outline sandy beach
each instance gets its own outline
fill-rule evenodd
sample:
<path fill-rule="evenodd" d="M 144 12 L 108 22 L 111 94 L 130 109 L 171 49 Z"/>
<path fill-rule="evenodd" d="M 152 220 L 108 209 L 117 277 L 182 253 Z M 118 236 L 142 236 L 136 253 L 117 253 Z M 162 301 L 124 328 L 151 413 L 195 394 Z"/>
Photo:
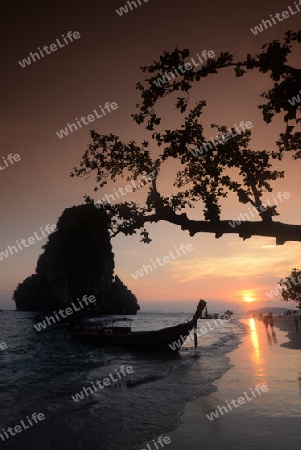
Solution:
<path fill-rule="evenodd" d="M 198 450 L 203 447 L 207 450 L 239 450 L 243 448 L 249 450 L 254 449 L 263 450 L 270 447 L 274 450 L 282 450 L 286 448 L 296 450 L 300 448 L 300 439 L 299 435 L 301 414 L 300 402 L 301 388 L 301 371 L 300 362 L 297 357 L 299 355 L 301 330 L 297 334 L 292 316 L 275 318 L 275 330 L 266 330 L 262 321 L 254 319 L 246 319 L 242 321 L 248 326 L 248 334 L 242 336 L 242 342 L 236 350 L 228 354 L 232 368 L 220 379 L 215 383 L 216 391 L 212 394 L 187 403 L 185 409 L 180 426 L 175 431 L 167 431 L 161 436 L 169 436 L 171 443 L 165 446 L 170 450 Z M 155 448 L 153 443 L 150 441 L 139 446 L 139 450 Z M 202 371 L 202 361 L 199 360 L 199 370 Z M 260 387 L 266 385 L 265 392 L 261 391 Z M 287 333 L 289 333 L 290 341 L 288 344 Z M 215 410 L 217 417 L 211 415 Z"/>
<path fill-rule="evenodd" d="M 280 345 L 287 348 L 301 350 L 301 321 L 299 320 L 299 316 L 297 317 L 298 321 L 298 330 L 297 332 L 293 314 L 289 316 L 274 317 L 274 322 L 275 326 L 286 333 L 286 337 L 290 340 Z"/>

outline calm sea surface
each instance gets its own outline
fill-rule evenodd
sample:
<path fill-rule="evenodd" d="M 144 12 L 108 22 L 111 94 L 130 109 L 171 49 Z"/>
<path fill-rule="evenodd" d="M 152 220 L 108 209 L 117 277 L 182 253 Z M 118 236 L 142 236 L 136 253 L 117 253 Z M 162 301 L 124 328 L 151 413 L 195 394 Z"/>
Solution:
<path fill-rule="evenodd" d="M 0 431 L 5 439 L 0 439 L 2 449 L 46 450 L 50 449 L 129 450 L 139 448 L 139 444 L 161 433 L 167 434 L 179 424 L 186 402 L 196 397 L 207 395 L 215 390 L 213 382 L 222 376 L 230 367 L 227 353 L 237 347 L 246 329 L 235 317 L 216 328 L 212 320 L 208 320 L 213 329 L 199 338 L 199 346 L 195 351 L 192 342 L 185 343 L 178 355 L 173 353 L 168 354 L 135 352 L 123 349 L 93 347 L 70 340 L 65 328 L 37 332 L 33 329 L 35 313 L 5 311 L 0 314 L 0 342 L 6 342 L 8 349 L 0 350 L 1 392 L 0 430 L 13 428 L 22 422 L 28 424 L 26 417 L 31 417 L 34 412 L 44 414 L 45 419 L 12 436 L 7 431 L 7 436 Z M 180 323 L 187 318 L 188 314 L 142 313 L 133 317 L 133 330 L 149 330 L 162 328 Z M 101 381 L 112 373 L 111 384 L 101 389 L 96 386 L 97 379 Z M 133 372 L 117 378 L 121 366 L 132 366 Z M 95 385 L 94 393 L 83 394 L 83 388 Z M 82 392 L 83 399 L 73 400 L 74 394 Z M 203 320 L 197 323 L 204 326 L 207 322 Z"/>

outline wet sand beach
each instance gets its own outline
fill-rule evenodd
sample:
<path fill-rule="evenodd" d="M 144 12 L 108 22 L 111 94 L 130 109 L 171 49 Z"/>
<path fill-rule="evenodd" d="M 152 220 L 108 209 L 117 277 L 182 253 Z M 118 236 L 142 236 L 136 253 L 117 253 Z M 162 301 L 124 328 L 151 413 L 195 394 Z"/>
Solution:
<path fill-rule="evenodd" d="M 170 450 L 198 450 L 202 448 L 209 450 L 248 450 L 272 448 L 274 450 L 282 450 L 286 448 L 296 450 L 300 448 L 301 398 L 301 365 L 300 354 L 296 349 L 300 342 L 293 333 L 295 329 L 293 318 L 289 316 L 284 318 L 276 318 L 274 330 L 266 330 L 262 321 L 254 319 L 246 319 L 242 321 L 248 326 L 248 334 L 242 337 L 242 342 L 239 347 L 228 355 L 233 366 L 221 379 L 214 383 L 217 389 L 214 393 L 187 403 L 180 427 L 173 431 L 165 431 L 164 436 L 170 436 L 171 443 L 165 446 Z M 288 343 L 287 332 L 291 333 L 294 348 L 284 348 L 283 344 Z M 209 419 L 210 415 L 214 411 L 218 411 L 218 417 Z M 257 385 L 267 387 L 266 392 L 262 392 L 258 387 L 255 391 Z M 241 400 L 239 405 L 237 399 L 242 397 L 245 399 L 243 405 Z M 202 359 L 197 363 L 202 372 Z M 145 444 L 138 449 L 149 449 Z M 150 448 L 155 448 L 153 443 L 149 442 Z M 278 326 L 285 330 L 281 331 Z"/>
<path fill-rule="evenodd" d="M 286 342 L 281 346 L 292 349 L 297 349 L 301 350 L 301 321 L 299 320 L 299 316 L 297 316 L 298 324 L 298 332 L 296 329 L 295 320 L 294 322 L 295 315 L 289 315 L 291 316 L 286 316 L 274 317 L 274 322 L 275 326 L 281 330 L 286 332 L 286 336 L 289 341 L 290 342 Z"/>

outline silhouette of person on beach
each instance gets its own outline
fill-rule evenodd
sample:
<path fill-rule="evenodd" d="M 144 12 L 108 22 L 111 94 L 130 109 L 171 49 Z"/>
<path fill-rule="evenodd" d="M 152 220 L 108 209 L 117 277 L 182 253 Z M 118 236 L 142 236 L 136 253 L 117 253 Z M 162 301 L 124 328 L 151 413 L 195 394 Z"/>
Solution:
<path fill-rule="evenodd" d="M 268 317 L 266 316 L 264 316 L 263 321 L 265 325 L 266 329 L 267 331 L 268 329 Z"/>
<path fill-rule="evenodd" d="M 273 331 L 274 322 L 272 316 L 270 316 L 268 320 L 268 323 L 272 329 Z"/>

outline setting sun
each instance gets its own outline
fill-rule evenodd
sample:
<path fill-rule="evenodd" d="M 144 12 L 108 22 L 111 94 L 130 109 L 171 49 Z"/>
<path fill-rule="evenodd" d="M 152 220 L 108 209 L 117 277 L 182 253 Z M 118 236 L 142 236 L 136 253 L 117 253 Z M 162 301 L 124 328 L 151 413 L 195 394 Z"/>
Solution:
<path fill-rule="evenodd" d="M 256 295 L 253 290 L 249 289 L 247 289 L 239 292 L 239 296 L 242 302 L 247 303 L 251 303 L 256 301 Z"/>

